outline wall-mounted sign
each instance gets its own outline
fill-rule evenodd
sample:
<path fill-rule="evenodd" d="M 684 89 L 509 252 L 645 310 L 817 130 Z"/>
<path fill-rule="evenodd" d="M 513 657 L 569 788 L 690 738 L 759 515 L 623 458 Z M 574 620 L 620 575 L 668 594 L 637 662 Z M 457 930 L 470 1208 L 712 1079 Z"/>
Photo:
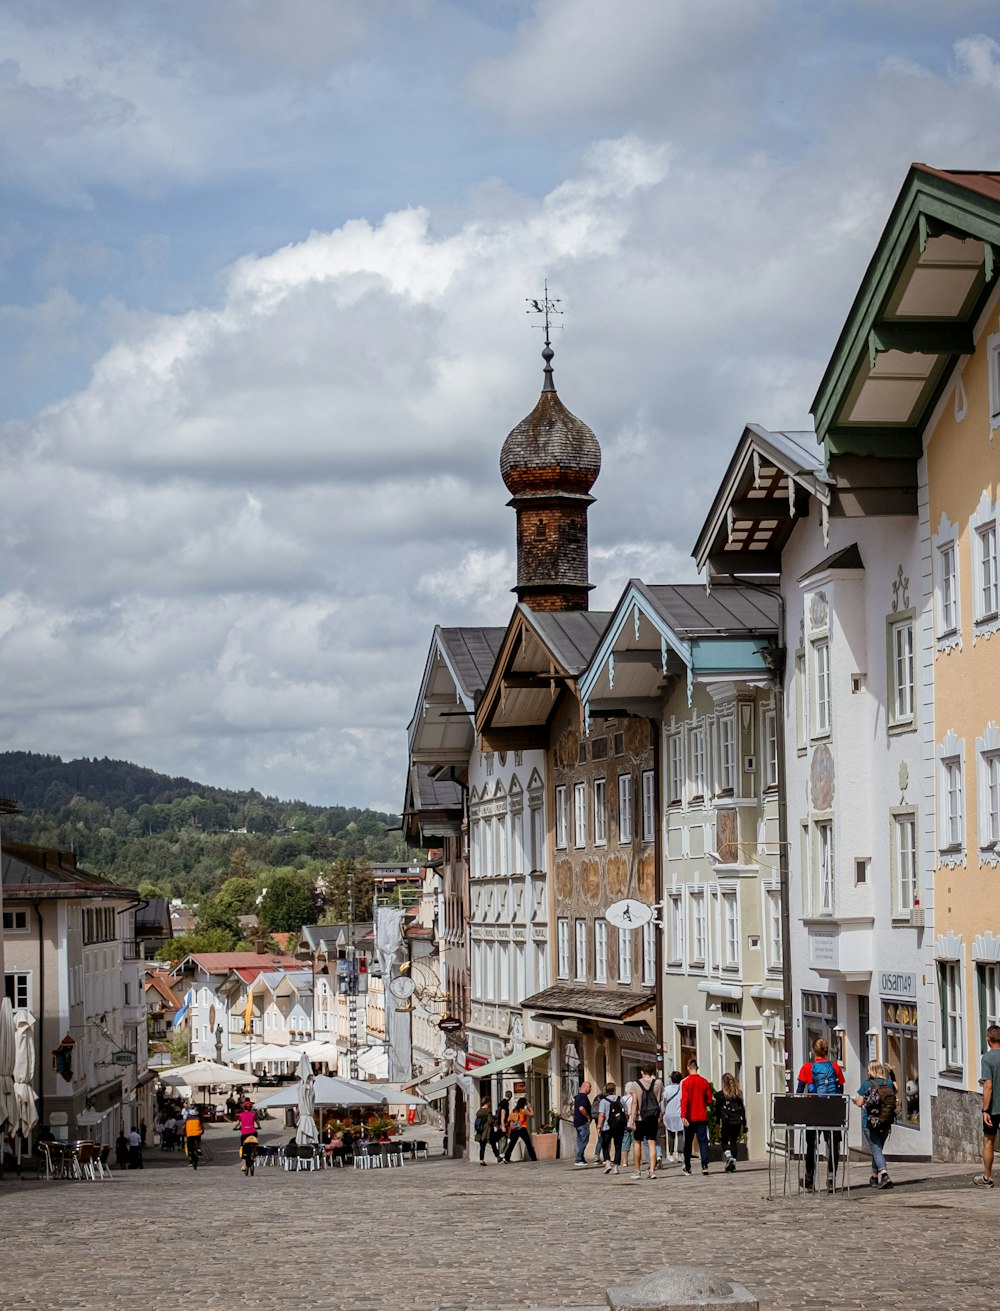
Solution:
<path fill-rule="evenodd" d="M 136 1057 L 135 1053 L 128 1051 L 117 1051 L 113 1053 L 112 1060 L 115 1065 L 126 1066 L 131 1065 L 136 1063 Z"/>
<path fill-rule="evenodd" d="M 815 968 L 838 968 L 839 962 L 839 930 L 836 928 L 824 929 L 810 929 L 808 937 L 810 965 Z"/>
<path fill-rule="evenodd" d="M 916 1001 L 917 997 L 917 991 L 916 974 L 911 972 L 879 971 L 879 993 L 883 996 Z"/>
<path fill-rule="evenodd" d="M 438 1022 L 438 1028 L 445 1032 L 453 1032 L 464 1027 L 462 1021 L 455 1017 L 446 1015 Z"/>
<path fill-rule="evenodd" d="M 604 918 L 612 925 L 619 928 L 641 928 L 653 919 L 653 911 L 650 905 L 637 899 L 623 899 L 608 906 L 604 913 Z"/>

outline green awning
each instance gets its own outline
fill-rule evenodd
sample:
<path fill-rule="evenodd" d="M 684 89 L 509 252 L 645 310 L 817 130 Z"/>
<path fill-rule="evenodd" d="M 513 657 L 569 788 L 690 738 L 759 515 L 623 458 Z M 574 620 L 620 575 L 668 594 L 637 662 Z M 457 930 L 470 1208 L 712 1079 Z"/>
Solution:
<path fill-rule="evenodd" d="M 528 1064 L 537 1057 L 547 1054 L 548 1049 L 537 1047 L 525 1047 L 485 1065 L 469 1069 L 465 1072 L 471 1077 L 476 1079 L 489 1076 L 517 1066 Z"/>

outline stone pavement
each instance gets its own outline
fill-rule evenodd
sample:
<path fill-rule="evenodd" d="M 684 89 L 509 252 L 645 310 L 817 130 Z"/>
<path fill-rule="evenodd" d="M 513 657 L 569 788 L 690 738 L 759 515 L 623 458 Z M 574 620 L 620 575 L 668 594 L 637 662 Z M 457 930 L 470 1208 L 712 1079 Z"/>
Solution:
<path fill-rule="evenodd" d="M 118 1173 L 106 1183 L 0 1181 L 0 1307 L 12 1311 L 115 1307 L 115 1311 L 235 1311 L 282 1307 L 338 1311 L 593 1307 L 604 1302 L 604 1290 L 669 1263 L 697 1265 L 747 1285 L 767 1311 L 873 1308 L 882 1311 L 993 1311 L 997 1298 L 992 1258 L 1000 1194 L 971 1187 L 974 1166 L 893 1165 L 897 1188 L 885 1193 L 867 1189 L 868 1167 L 855 1164 L 851 1199 L 839 1195 L 767 1201 L 767 1168 L 743 1166 L 736 1174 L 682 1177 L 674 1165 L 652 1184 L 555 1163 L 480 1166 L 437 1157 L 390 1171 L 333 1170 L 299 1175 L 268 1168 L 245 1180 L 237 1166 L 235 1134 L 226 1126 L 210 1126 L 206 1136 L 216 1159 L 194 1173 L 179 1156 L 149 1152 L 145 1171 Z"/>

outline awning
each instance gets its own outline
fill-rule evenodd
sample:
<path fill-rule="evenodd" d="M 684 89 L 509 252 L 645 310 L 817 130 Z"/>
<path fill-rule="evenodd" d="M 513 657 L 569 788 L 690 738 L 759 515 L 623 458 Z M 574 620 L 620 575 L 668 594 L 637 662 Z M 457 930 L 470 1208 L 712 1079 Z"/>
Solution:
<path fill-rule="evenodd" d="M 548 1048 L 532 1047 L 525 1047 L 485 1065 L 468 1069 L 465 1073 L 474 1079 L 486 1077 L 517 1066 L 528 1064 L 536 1058 L 547 1054 Z"/>
<path fill-rule="evenodd" d="M 435 1100 L 446 1095 L 448 1088 L 458 1083 L 459 1076 L 454 1073 L 426 1084 L 421 1089 L 421 1095 L 428 1100 Z"/>
<path fill-rule="evenodd" d="M 698 991 L 709 995 L 731 1000 L 742 1000 L 742 986 L 724 983 L 714 980 L 700 982 L 697 986 Z"/>

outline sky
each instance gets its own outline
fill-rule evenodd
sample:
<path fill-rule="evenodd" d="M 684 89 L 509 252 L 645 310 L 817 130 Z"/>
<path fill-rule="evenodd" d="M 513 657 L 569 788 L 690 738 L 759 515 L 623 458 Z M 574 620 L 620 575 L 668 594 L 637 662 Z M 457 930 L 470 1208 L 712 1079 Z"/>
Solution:
<path fill-rule="evenodd" d="M 405 786 L 406 735 L 434 625 L 506 625 L 514 605 L 514 522 L 497 464 L 505 434 L 534 407 L 541 384 L 541 335 L 525 304 L 547 281 L 563 312 L 554 335 L 556 385 L 565 404 L 597 432 L 604 458 L 590 513 L 592 609 L 611 609 L 631 576 L 653 583 L 693 581 L 692 545 L 744 424 L 803 429 L 824 367 L 911 161 L 947 168 L 1000 169 L 1000 12 L 991 0 L 393 0 L 5 0 L 0 7 L 0 628 L 0 748 L 122 758 L 199 781 L 314 802 L 400 810 Z"/>

